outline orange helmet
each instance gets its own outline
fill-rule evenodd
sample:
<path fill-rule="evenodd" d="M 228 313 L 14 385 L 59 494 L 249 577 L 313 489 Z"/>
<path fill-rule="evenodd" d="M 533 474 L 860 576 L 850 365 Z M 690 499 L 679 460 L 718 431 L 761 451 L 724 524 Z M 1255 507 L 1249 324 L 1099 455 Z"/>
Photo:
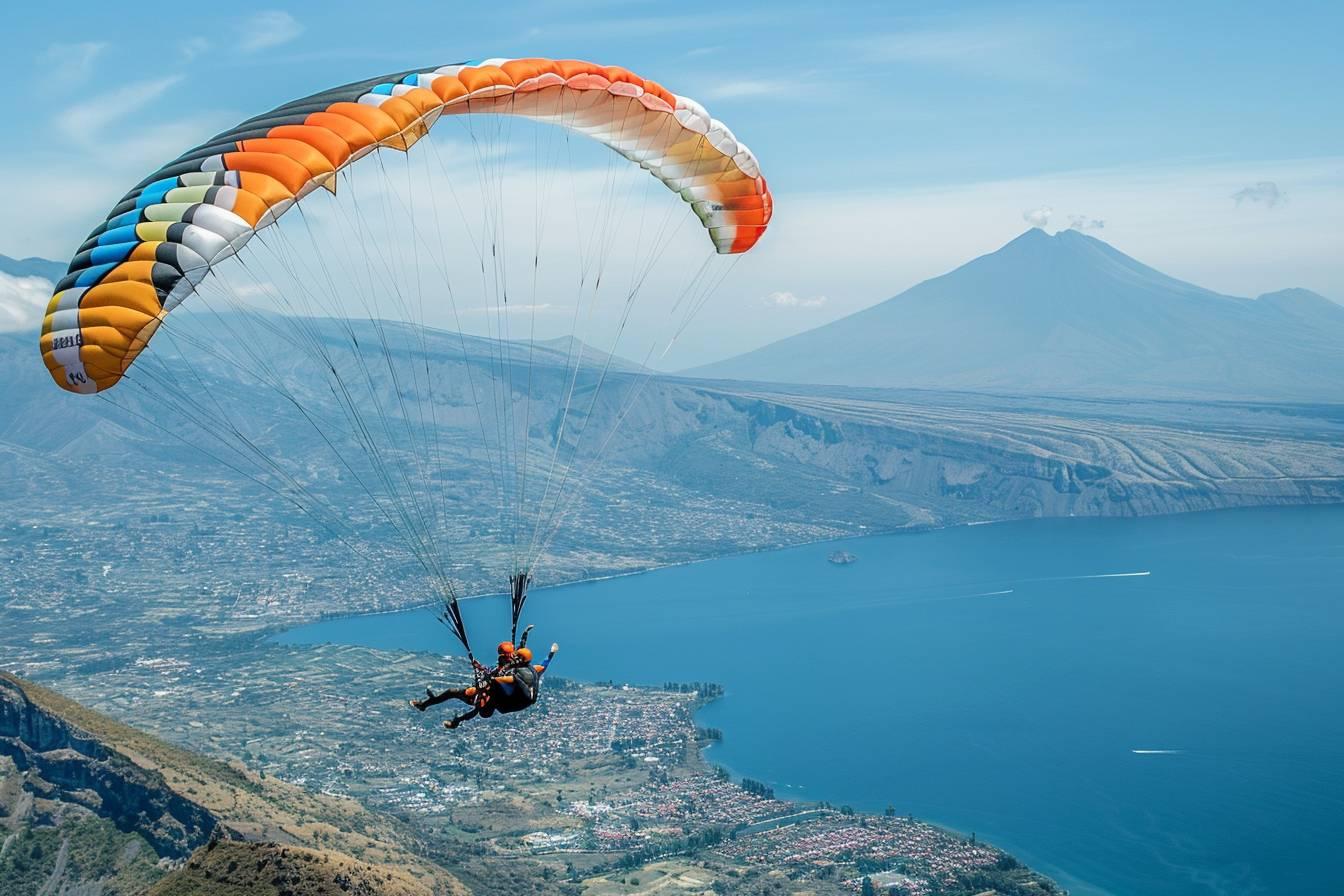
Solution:
<path fill-rule="evenodd" d="M 510 641 L 502 641 L 498 646 L 498 653 L 502 656 L 512 655 L 515 651 L 514 644 Z"/>
<path fill-rule="evenodd" d="M 530 663 L 533 657 L 533 653 L 531 649 L 526 647 L 522 647 L 517 649 L 515 656 L 521 661 L 525 663 Z"/>

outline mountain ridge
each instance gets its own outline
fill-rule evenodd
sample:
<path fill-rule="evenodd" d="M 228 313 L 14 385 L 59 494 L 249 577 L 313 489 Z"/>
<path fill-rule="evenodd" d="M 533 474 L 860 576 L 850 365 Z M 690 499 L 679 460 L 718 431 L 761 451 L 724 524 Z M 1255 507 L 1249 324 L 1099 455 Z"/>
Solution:
<path fill-rule="evenodd" d="M 1344 307 L 1303 288 L 1283 290 L 1254 299 L 1222 294 L 1166 275 L 1098 239 L 1070 230 L 1051 235 L 1033 228 L 1001 247 L 870 308 L 738 356 L 683 372 L 695 377 L 887 388 L 923 388 L 1005 393 L 1120 397 L 1279 400 L 1337 400 L 1344 392 Z"/>
<path fill-rule="evenodd" d="M 0 273 L 5 273 L 17 277 L 38 277 L 54 283 L 66 274 L 66 265 L 60 262 L 34 256 L 18 259 L 0 253 Z"/>
<path fill-rule="evenodd" d="M 316 316 L 300 318 L 319 328 L 336 327 L 343 331 L 348 324 L 351 332 L 365 331 L 367 338 L 382 330 L 402 330 L 413 327 L 420 339 L 441 344 L 459 344 L 480 351 L 497 354 L 497 363 L 513 365 L 524 361 L 571 367 L 576 364 L 589 368 L 608 368 L 620 372 L 648 372 L 642 364 L 588 344 L 573 335 L 537 340 L 504 340 L 432 326 L 422 326 L 392 319 L 343 319 Z M 255 327 L 256 322 L 293 316 L 262 308 L 202 309 L 188 303 L 172 320 L 173 325 L 164 332 L 177 331 L 185 335 L 201 335 L 198 329 L 233 322 L 235 327 L 246 319 Z M 65 264 L 37 257 L 18 259 L 0 254 L 0 273 L 19 278 L 39 278 L 54 284 L 65 272 Z M 0 324 L 5 323 L 4 292 L 0 289 Z M 8 332 L 24 332 L 21 326 Z"/>

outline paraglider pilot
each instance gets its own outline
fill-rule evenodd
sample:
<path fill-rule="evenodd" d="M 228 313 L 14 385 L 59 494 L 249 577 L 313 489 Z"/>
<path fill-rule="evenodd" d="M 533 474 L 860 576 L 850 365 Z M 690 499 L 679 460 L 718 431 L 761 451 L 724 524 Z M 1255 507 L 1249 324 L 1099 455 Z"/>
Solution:
<path fill-rule="evenodd" d="M 463 688 L 450 688 L 436 694 L 432 688 L 427 688 L 425 699 L 409 701 L 414 708 L 421 711 L 452 699 L 457 699 L 471 706 L 470 710 L 445 722 L 444 728 L 455 729 L 463 722 L 477 716 L 488 718 L 496 712 L 511 713 L 526 709 L 535 703 L 539 695 L 542 677 L 558 650 L 558 644 L 552 644 L 550 652 L 542 663 L 533 665 L 533 653 L 525 644 L 532 626 L 528 626 L 517 646 L 507 640 L 498 645 L 497 666 L 478 678 L 477 685 Z"/>

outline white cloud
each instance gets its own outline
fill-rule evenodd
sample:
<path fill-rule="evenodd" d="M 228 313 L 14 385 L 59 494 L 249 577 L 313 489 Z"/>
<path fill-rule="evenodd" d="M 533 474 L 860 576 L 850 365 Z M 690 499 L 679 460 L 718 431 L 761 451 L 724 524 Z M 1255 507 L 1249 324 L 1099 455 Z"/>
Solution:
<path fill-rule="evenodd" d="M 261 282 L 241 283 L 232 287 L 231 294 L 241 299 L 245 299 L 279 295 L 280 291 L 273 282 L 266 281 Z"/>
<path fill-rule="evenodd" d="M 52 283 L 40 277 L 17 277 L 0 272 L 0 332 L 32 331 L 39 327 L 46 307 L 52 295 Z"/>
<path fill-rule="evenodd" d="M 304 30 L 303 25 L 288 12 L 280 10 L 269 10 L 256 13 L 247 18 L 240 24 L 241 40 L 240 49 L 246 53 L 252 53 L 284 44 L 296 39 Z"/>
<path fill-rule="evenodd" d="M 47 208 L 49 213 L 0 219 L 0 251 L 16 257 L 31 255 L 64 261 L 114 203 L 144 175 L 237 119 L 236 113 L 218 112 L 181 117 L 164 124 L 143 123 L 132 129 L 105 127 L 113 122 L 105 118 L 98 120 L 107 132 L 84 132 L 65 141 L 59 157 L 37 152 L 23 158 L 7 157 L 0 169 L 0 192 L 13 208 Z M 54 125 L 59 130 L 79 126 L 79 117 Z"/>
<path fill-rule="evenodd" d="M 68 107 L 56 117 L 56 126 L 70 139 L 79 142 L 91 142 L 99 137 L 101 131 L 111 124 L 130 115 L 155 100 L 181 80 L 180 74 L 134 82 Z"/>
<path fill-rule="evenodd" d="M 1344 245 L 1344 157 L 1303 160 L 1201 163 L 1059 172 L 1031 177 L 882 190 L 778 192 L 777 213 L 759 247 L 731 263 L 731 271 L 660 366 L 672 370 L 735 354 L 869 306 L 1001 246 L 1025 229 L 1021 210 L 1036 209 L 1047 196 L 1059 225 L 1084 208 L 1086 222 L 1105 221 L 1105 240 L 1157 269 L 1222 293 L 1252 295 L 1298 285 L 1344 299 L 1344 268 L 1338 264 L 1338 245 Z M 479 274 L 480 194 L 474 153 L 452 142 L 457 132 L 450 129 L 434 135 L 431 146 L 385 158 L 388 170 L 356 165 L 352 176 L 369 231 L 359 238 L 387 254 L 373 253 L 375 280 L 393 272 L 413 308 L 423 287 L 427 323 L 488 333 L 499 321 L 484 310 L 494 299 Z M 574 165 L 592 165 L 553 184 L 547 197 L 540 282 L 534 291 L 529 240 L 534 229 L 511 227 L 536 201 L 532 143 L 522 138 L 502 188 L 508 216 L 502 225 L 515 234 L 509 253 L 510 327 L 528 329 L 535 308 L 537 339 L 568 335 L 576 303 L 585 310 L 578 336 L 606 351 L 636 264 L 631 263 L 628 238 L 611 256 L 591 334 L 583 329 L 590 293 L 579 289 L 581 260 L 593 258 L 591 226 L 609 235 L 639 233 L 639 203 L 627 218 L 605 222 L 603 196 L 610 194 L 606 151 L 594 144 L 586 156 L 576 143 Z M 0 191 L 16 207 L 44 207 L 52 214 L 0 221 L 0 252 L 63 258 L 125 189 L 148 169 L 100 154 L 96 167 L 49 163 L 0 167 Z M 707 247 L 700 223 L 669 195 L 674 224 L 668 252 L 645 287 L 619 353 L 641 357 L 655 336 L 669 333 L 668 310 Z M 1244 186 L 1269 181 L 1293 199 L 1270 214 L 1239 214 L 1228 198 Z M 305 216 L 317 231 L 341 224 L 333 205 L 355 194 L 345 189 L 338 198 L 320 191 L 304 201 Z M 405 227 L 404 194 L 409 179 L 437 198 L 441 221 L 426 220 L 423 201 L 415 206 L 422 228 Z M 249 268 L 263 281 L 286 283 L 284 270 L 269 271 L 261 239 L 245 249 Z M 347 271 L 351 306 L 360 309 L 369 271 Z M 631 196 L 643 196 L 649 175 L 630 165 Z M 280 229 L 303 248 L 307 228 L 291 218 Z M 336 251 L 321 257 L 342 273 L 349 261 Z M 414 245 L 417 265 L 395 264 Z M 787 286 L 771 299 L 762 284 Z M 452 296 L 444 295 L 443 269 L 451 279 Z M 657 189 L 648 188 L 652 208 L 659 209 Z"/>
<path fill-rule="evenodd" d="M 161 165 L 177 156 L 181 152 L 236 121 L 236 116 L 216 113 L 180 117 L 163 124 L 149 124 L 122 137 L 103 144 L 107 151 L 117 153 L 124 168 L 131 171 L 133 180 L 145 174 L 148 167 Z M 118 184 L 124 189 L 128 184 Z"/>
<path fill-rule="evenodd" d="M 1276 183 L 1271 181 L 1261 181 L 1237 190 L 1231 197 L 1239 207 L 1244 204 L 1261 205 L 1267 208 L 1274 208 L 1283 204 L 1286 200 L 1286 196 L 1280 189 Z"/>
<path fill-rule="evenodd" d="M 1053 209 L 1049 206 L 1039 206 L 1023 212 L 1022 217 L 1027 223 L 1036 228 L 1044 228 L 1048 226 L 1050 219 L 1053 214 Z"/>
<path fill-rule="evenodd" d="M 1042 229 L 1047 229 L 1051 220 L 1055 215 L 1055 210 L 1051 206 L 1042 205 L 1023 212 L 1021 218 L 1032 227 Z M 1066 216 L 1068 224 L 1064 229 L 1079 231 L 1100 230 L 1105 228 L 1105 220 L 1081 214 L 1070 214 Z"/>
<path fill-rule="evenodd" d="M 1068 229 L 1079 231 L 1096 230 L 1100 230 L 1105 228 L 1105 221 L 1098 218 L 1093 218 L 1086 215 L 1081 215 L 1075 214 L 1068 217 L 1069 224 Z"/>
<path fill-rule="evenodd" d="M 769 294 L 762 299 L 763 304 L 775 308 L 796 308 L 813 309 L 823 307 L 828 301 L 827 297 L 822 295 L 805 298 L 799 296 L 792 292 L 784 291 L 777 291 Z"/>
<path fill-rule="evenodd" d="M 1030 177 L 879 191 L 777 193 L 777 212 L 759 246 L 746 255 L 682 342 L 698 356 L 684 355 L 686 366 L 754 348 L 811 326 L 861 310 L 1000 247 L 1025 230 L 1021 209 L 1034 209 L 1046 195 L 1057 210 L 1088 209 L 1088 220 L 1105 220 L 1104 239 L 1118 249 L 1167 274 L 1225 294 L 1250 296 L 1298 285 L 1337 300 L 1344 299 L 1344 267 L 1338 263 L 1338 247 L 1344 244 L 1344 156 L 1317 159 L 1164 165 L 1060 172 Z M 813 315 L 761 314 L 760 293 L 750 287 L 762 280 L 787 283 L 795 296 L 827 295 L 827 305 Z M 1269 214 L 1238 214 L 1227 198 L 1239 188 L 1258 179 L 1271 180 L 1293 199 Z"/>
<path fill-rule="evenodd" d="M 72 86 L 83 81 L 90 75 L 97 60 L 107 48 L 108 44 L 102 41 L 83 41 L 81 42 L 59 42 L 50 44 L 39 57 L 39 61 L 49 70 L 42 75 L 46 81 L 53 77 L 65 86 Z"/>

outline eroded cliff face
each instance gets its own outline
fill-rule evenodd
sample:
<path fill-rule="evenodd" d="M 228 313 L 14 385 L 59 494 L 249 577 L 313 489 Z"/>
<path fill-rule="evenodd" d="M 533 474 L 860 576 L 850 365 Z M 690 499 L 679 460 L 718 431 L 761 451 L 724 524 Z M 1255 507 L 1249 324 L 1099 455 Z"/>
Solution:
<path fill-rule="evenodd" d="M 998 414 L 968 415 L 949 422 L 930 417 L 906 421 L 896 414 L 860 415 L 845 407 L 828 408 L 820 414 L 761 400 L 735 403 L 749 418 L 749 442 L 754 453 L 819 468 L 877 493 L 928 508 L 941 523 L 963 519 L 1072 516 L 1133 516 L 1246 506 L 1344 501 L 1344 453 L 1333 446 L 1319 446 L 1319 453 L 1297 444 L 1268 445 L 1264 437 L 1246 438 L 1149 425 Z"/>
<path fill-rule="evenodd" d="M 400 846 L 398 827 L 353 801 L 311 793 L 289 783 L 252 774 L 238 766 L 186 751 L 100 714 L 42 686 L 0 671 L 0 896 L 93 896 L 97 894 L 213 894 L 226 891 L 272 896 L 358 891 L 373 896 L 456 896 L 470 892 L 452 874 Z"/>
<path fill-rule="evenodd" d="M 1344 502 L 1344 450 L 1324 417 L 1317 432 L 1299 418 L 1270 408 L 1228 422 L 1238 411 L 1206 407 L 1138 409 L 1125 416 L 1123 407 L 1042 399 L 1022 400 L 932 396 L 922 399 L 740 391 L 738 383 L 720 389 L 696 387 L 683 381 L 648 391 L 622 427 L 613 455 L 675 477 L 680 467 L 668 457 L 678 450 L 711 454 L 740 475 L 726 478 L 728 493 L 745 468 L 769 467 L 774 488 L 753 488 L 752 498 L 769 503 L 817 503 L 817 497 L 807 494 L 799 473 L 823 487 L 845 487 L 890 506 L 890 520 L 863 519 L 867 525 L 952 524 L 969 520 L 1070 516 L 1133 516 L 1258 505 Z"/>
<path fill-rule="evenodd" d="M 140 767 L 65 720 L 34 704 L 18 685 L 0 677 L 0 766 L 20 779 L 17 785 L 4 788 L 10 797 L 1 808 L 12 822 L 24 820 L 39 824 L 58 822 L 66 807 L 75 807 L 111 821 L 122 831 L 138 833 L 165 859 L 182 859 L 210 840 L 220 823 L 208 810 L 174 792 L 156 771 Z"/>

